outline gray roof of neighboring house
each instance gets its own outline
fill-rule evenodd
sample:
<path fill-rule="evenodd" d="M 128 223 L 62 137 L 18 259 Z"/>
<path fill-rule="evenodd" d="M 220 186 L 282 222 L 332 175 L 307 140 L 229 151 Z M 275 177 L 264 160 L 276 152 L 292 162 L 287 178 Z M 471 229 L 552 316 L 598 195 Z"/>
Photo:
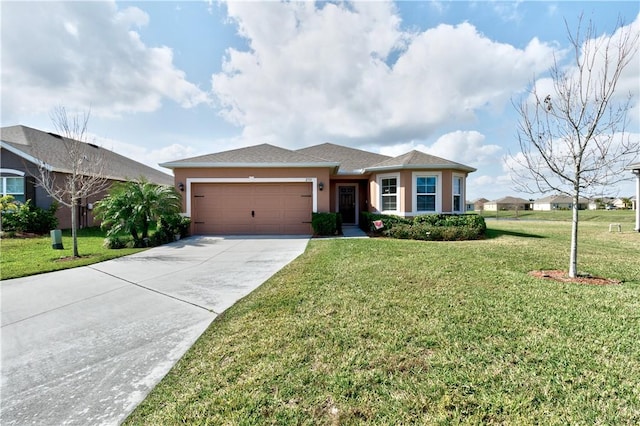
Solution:
<path fill-rule="evenodd" d="M 629 164 L 625 169 L 630 170 L 640 170 L 640 162 L 636 162 L 636 163 Z"/>
<path fill-rule="evenodd" d="M 21 125 L 5 127 L 0 129 L 1 146 L 28 161 L 37 164 L 41 161 L 51 168 L 53 172 L 67 173 L 71 171 L 68 166 L 68 152 L 65 142 L 73 144 L 84 144 L 80 146 L 86 150 L 88 158 L 94 153 L 104 159 L 105 167 L 104 173 L 107 178 L 114 180 L 126 180 L 144 177 L 150 182 L 167 185 L 173 185 L 173 176 L 138 162 L 112 151 L 93 144 L 81 142 L 73 139 L 63 138 L 57 135 Z"/>
<path fill-rule="evenodd" d="M 298 152 L 322 158 L 340 163 L 339 173 L 346 174 L 354 173 L 361 174 L 363 170 L 370 166 L 392 158 L 385 155 L 373 153 L 366 151 L 328 143 L 321 144 L 297 150 Z"/>
<path fill-rule="evenodd" d="M 492 201 L 488 202 L 490 203 L 503 204 L 526 204 L 530 203 L 530 201 L 522 198 L 521 198 L 509 196 Z"/>
<path fill-rule="evenodd" d="M 339 163 L 307 154 L 278 147 L 266 143 L 259 145 L 253 146 L 178 160 L 160 164 L 164 167 L 173 168 L 179 167 L 184 168 L 207 167 L 332 167 L 337 168 Z"/>
<path fill-rule="evenodd" d="M 375 171 L 396 169 L 400 168 L 421 169 L 451 169 L 462 170 L 468 172 L 476 171 L 476 169 L 462 164 L 424 153 L 416 150 L 414 150 L 400 156 L 388 159 L 376 164 L 366 167 L 367 171 Z"/>

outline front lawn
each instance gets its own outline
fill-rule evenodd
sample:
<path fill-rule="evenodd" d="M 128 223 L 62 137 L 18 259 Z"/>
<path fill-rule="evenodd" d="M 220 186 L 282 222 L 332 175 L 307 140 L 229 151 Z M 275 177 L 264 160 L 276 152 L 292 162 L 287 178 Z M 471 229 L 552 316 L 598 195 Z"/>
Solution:
<path fill-rule="evenodd" d="M 637 232 L 609 233 L 606 222 L 581 222 L 579 270 L 624 281 L 622 285 L 594 286 L 561 283 L 530 277 L 527 272 L 538 269 L 567 269 L 570 227 L 568 222 L 490 221 L 487 240 L 459 242 L 432 242 L 384 239 L 350 239 L 312 240 L 306 252 L 253 293 L 221 315 L 128 419 L 127 424 L 379 424 L 639 424 L 640 420 L 640 237 Z"/>
<path fill-rule="evenodd" d="M 114 250 L 103 248 L 105 233 L 98 228 L 85 228 L 78 231 L 78 251 L 82 258 L 70 259 L 73 254 L 73 248 L 70 230 L 63 231 L 62 238 L 64 250 L 53 250 L 50 235 L 33 238 L 1 238 L 0 243 L 0 279 L 8 279 L 91 264 L 141 251 L 141 249 L 126 249 Z"/>

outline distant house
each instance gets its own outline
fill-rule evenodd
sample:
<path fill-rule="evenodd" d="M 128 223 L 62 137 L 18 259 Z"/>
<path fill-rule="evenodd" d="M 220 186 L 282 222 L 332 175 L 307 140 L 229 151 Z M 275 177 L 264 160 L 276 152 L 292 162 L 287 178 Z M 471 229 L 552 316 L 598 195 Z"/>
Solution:
<path fill-rule="evenodd" d="M 476 211 L 483 211 L 484 209 L 485 203 L 491 201 L 485 198 L 479 198 L 473 201 L 473 210 Z"/>
<path fill-rule="evenodd" d="M 565 210 L 569 210 L 573 208 L 573 198 L 565 195 L 551 195 L 536 200 L 533 204 L 533 210 L 538 211 Z M 578 204 L 578 210 L 586 210 L 589 206 L 589 200 L 580 197 Z"/>
<path fill-rule="evenodd" d="M 531 210 L 531 201 L 522 198 L 507 196 L 497 200 L 489 201 L 484 203 L 484 210 L 487 211 L 516 210 Z"/>
<path fill-rule="evenodd" d="M 632 208 L 632 204 L 631 202 L 627 203 L 624 197 L 620 197 L 613 200 L 612 205 L 617 209 L 627 209 Z M 626 199 L 630 201 L 634 197 L 627 197 Z"/>
<path fill-rule="evenodd" d="M 588 209 L 591 210 L 604 209 L 608 207 L 606 206 L 611 206 L 614 200 L 612 197 L 599 197 L 597 198 L 593 198 L 588 201 Z"/>
<path fill-rule="evenodd" d="M 0 177 L 2 185 L 2 195 L 12 195 L 19 203 L 30 199 L 35 206 L 46 209 L 50 206 L 53 200 L 45 190 L 37 185 L 35 177 L 39 174 L 38 164 L 43 163 L 59 178 L 63 178 L 71 172 L 65 160 L 68 155 L 61 136 L 20 125 L 0 128 Z M 173 185 L 173 177 L 167 174 L 109 150 L 90 144 L 91 149 L 100 150 L 105 162 L 105 175 L 111 182 L 122 181 L 143 177 L 152 183 Z M 94 203 L 102 198 L 104 193 L 88 199 L 83 199 L 78 207 L 81 227 L 92 226 L 96 224 L 90 211 Z M 60 228 L 67 229 L 71 227 L 71 216 L 68 208 L 61 206 L 57 213 Z M 85 143 L 70 139 L 64 139 L 69 143 Z"/>
<path fill-rule="evenodd" d="M 466 178 L 475 168 L 414 150 L 397 157 L 391 157 L 335 144 L 325 143 L 297 150 L 291 150 L 267 144 L 258 145 L 169 162 L 161 165 L 174 171 L 176 187 L 185 189 L 184 212 L 192 219 L 192 234 L 312 234 L 311 223 L 312 212 L 339 212 L 345 225 L 359 225 L 361 211 L 406 216 L 437 213 L 465 213 Z"/>

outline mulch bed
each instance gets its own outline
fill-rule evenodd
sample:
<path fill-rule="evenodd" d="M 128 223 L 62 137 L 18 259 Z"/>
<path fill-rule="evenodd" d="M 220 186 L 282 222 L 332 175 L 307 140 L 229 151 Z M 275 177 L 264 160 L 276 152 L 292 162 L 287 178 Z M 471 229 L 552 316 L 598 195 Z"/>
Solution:
<path fill-rule="evenodd" d="M 570 278 L 567 272 L 562 270 L 539 270 L 529 272 L 529 275 L 539 278 L 547 279 L 567 283 L 574 283 L 588 285 L 606 286 L 607 285 L 619 285 L 623 282 L 618 280 L 592 276 L 590 275 L 580 275 L 575 278 Z"/>

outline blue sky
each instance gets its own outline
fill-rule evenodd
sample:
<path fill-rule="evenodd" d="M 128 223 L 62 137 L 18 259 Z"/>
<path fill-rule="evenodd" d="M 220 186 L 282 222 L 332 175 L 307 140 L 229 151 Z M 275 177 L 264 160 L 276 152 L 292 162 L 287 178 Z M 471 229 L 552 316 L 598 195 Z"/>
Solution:
<path fill-rule="evenodd" d="M 161 162 L 262 143 L 297 149 L 327 141 L 395 156 L 415 148 L 478 168 L 469 176 L 467 197 L 495 199 L 506 195 L 535 196 L 515 193 L 504 162 L 505 156 L 518 153 L 516 134 L 517 118 L 511 102 L 521 100 L 533 79 L 543 77 L 553 58 L 566 58 L 568 43 L 564 19 L 573 30 L 580 14 L 594 22 L 599 34 L 608 35 L 619 19 L 638 28 L 640 7 L 638 1 L 606 1 L 508 2 L 486 1 L 334 2 L 313 3 L 172 1 L 140 2 L 1 2 L 0 9 L 2 24 L 2 126 L 20 124 L 53 131 L 49 113 L 58 104 L 77 111 L 92 110 L 89 130 L 99 144 L 155 167 Z M 624 76 L 634 96 L 629 129 L 637 138 L 640 126 L 637 101 L 640 90 L 640 57 L 636 57 Z M 606 190 L 612 195 L 633 195 L 631 181 Z"/>

